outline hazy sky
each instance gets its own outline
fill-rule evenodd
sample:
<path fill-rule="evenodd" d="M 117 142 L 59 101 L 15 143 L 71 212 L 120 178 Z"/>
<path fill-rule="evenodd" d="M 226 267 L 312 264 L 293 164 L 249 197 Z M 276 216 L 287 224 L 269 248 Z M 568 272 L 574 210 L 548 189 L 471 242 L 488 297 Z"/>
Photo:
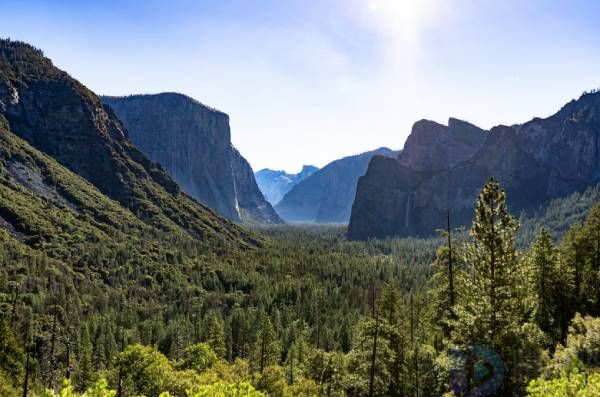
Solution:
<path fill-rule="evenodd" d="M 553 113 L 565 102 L 600 84 L 600 1 L 590 0 L 269 0 L 137 0 L 60 1 L 0 0 L 0 36 L 27 41 L 42 49 L 58 65 L 99 94 L 116 95 L 178 91 L 230 114 L 233 142 L 256 170 L 265 167 L 298 171 L 303 163 L 321 166 L 336 158 L 384 146 L 401 148 L 415 120 L 426 118 L 445 123 L 450 116 L 465 119 L 486 128 L 501 123 L 510 124 Z"/>

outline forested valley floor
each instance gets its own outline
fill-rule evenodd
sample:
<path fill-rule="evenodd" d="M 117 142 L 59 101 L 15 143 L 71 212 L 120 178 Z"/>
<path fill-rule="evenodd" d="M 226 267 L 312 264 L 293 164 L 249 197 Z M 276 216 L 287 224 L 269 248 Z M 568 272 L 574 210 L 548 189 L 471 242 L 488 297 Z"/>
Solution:
<path fill-rule="evenodd" d="M 507 211 L 505 195 L 495 181 L 490 181 L 479 196 L 471 229 L 443 231 L 438 238 L 347 241 L 343 227 L 280 227 L 255 231 L 263 238 L 260 247 L 243 249 L 213 248 L 184 237 L 154 231 L 136 232 L 136 238 L 127 238 L 127 230 L 92 231 L 78 240 L 72 235 L 45 241 L 26 241 L 0 228 L 0 396 L 141 396 L 449 396 L 489 385 L 498 373 L 485 375 L 489 362 L 457 363 L 457 351 L 471 356 L 478 345 L 487 348 L 502 368 L 500 382 L 492 386 L 497 396 L 599 396 L 600 392 L 600 213 L 597 188 L 553 203 L 534 217 L 515 219 Z M 465 385 L 457 381 L 457 365 L 472 375 Z"/>

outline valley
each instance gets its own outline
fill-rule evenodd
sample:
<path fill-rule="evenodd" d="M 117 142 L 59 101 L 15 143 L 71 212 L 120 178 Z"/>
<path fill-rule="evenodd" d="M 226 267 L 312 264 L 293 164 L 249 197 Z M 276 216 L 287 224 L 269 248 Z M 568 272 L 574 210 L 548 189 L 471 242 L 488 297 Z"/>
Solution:
<path fill-rule="evenodd" d="M 429 120 L 416 121 L 401 151 L 382 148 L 328 162 L 324 167 L 305 166 L 296 174 L 266 169 L 256 172 L 232 142 L 229 115 L 179 93 L 99 97 L 30 44 L 2 38 L 0 50 L 0 395 L 32 397 L 379 396 L 437 396 L 468 395 L 494 379 L 492 396 L 561 396 L 566 384 L 585 397 L 600 393 L 600 154 L 600 92 L 585 93 L 548 118 L 485 130 L 452 117 L 445 126 Z M 479 370 L 484 376 L 461 380 Z"/>

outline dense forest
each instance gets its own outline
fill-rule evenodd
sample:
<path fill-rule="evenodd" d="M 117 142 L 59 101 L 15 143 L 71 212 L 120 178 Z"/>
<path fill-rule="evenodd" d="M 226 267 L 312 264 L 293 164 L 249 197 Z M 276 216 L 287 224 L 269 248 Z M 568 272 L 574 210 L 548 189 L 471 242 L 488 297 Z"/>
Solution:
<path fill-rule="evenodd" d="M 591 209 L 582 223 L 574 213 L 571 228 L 550 229 L 557 214 L 573 213 L 576 203 L 594 203 L 596 189 L 554 204 L 534 219 L 521 217 L 527 230 L 519 235 L 519 223 L 507 210 L 508 199 L 493 179 L 483 189 L 474 208 L 475 217 L 470 231 L 444 230 L 438 239 L 395 239 L 347 242 L 342 227 L 281 227 L 259 230 L 263 244 L 252 249 L 210 250 L 187 239 L 149 233 L 128 240 L 121 231 L 106 231 L 122 237 L 111 239 L 92 233 L 76 245 L 67 237 L 52 244 L 24 243 L 0 228 L 0 312 L 0 396 L 264 396 L 420 396 L 465 395 L 470 390 L 490 391 L 497 396 L 599 396 L 600 388 L 600 205 Z"/>

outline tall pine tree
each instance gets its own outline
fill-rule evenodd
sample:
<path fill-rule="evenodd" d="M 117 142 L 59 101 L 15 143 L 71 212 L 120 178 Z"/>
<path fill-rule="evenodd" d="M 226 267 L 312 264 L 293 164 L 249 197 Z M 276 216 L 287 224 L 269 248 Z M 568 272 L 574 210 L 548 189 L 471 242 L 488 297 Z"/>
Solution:
<path fill-rule="evenodd" d="M 540 353 L 539 340 L 541 333 L 536 325 L 530 322 L 531 308 L 527 303 L 525 285 L 525 273 L 517 253 L 515 240 L 518 224 L 508 212 L 505 193 L 501 189 L 497 181 L 492 178 L 484 187 L 477 200 L 474 219 L 470 234 L 471 239 L 463 247 L 464 260 L 471 275 L 465 279 L 465 295 L 457 305 L 456 319 L 453 323 L 452 341 L 458 345 L 485 345 L 499 353 L 506 367 L 506 375 L 499 395 L 510 396 L 521 394 L 528 379 L 537 375 L 537 362 Z"/>

